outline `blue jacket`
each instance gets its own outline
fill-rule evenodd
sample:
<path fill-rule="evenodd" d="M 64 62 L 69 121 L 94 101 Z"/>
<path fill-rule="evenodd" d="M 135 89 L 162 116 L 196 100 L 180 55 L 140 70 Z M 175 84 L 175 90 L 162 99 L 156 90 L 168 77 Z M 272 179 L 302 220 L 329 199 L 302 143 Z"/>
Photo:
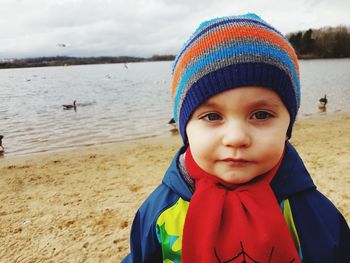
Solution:
<path fill-rule="evenodd" d="M 281 166 L 271 184 L 273 190 L 284 214 L 288 226 L 303 263 L 350 263 L 350 231 L 345 219 L 331 202 L 317 190 L 301 159 L 293 147 L 288 142 Z M 177 166 L 179 155 L 185 151 L 184 146 L 176 155 L 166 173 L 162 182 L 141 206 L 136 215 L 131 229 L 131 253 L 121 262 L 126 263 L 131 262 L 136 263 L 181 262 L 181 246 L 183 225 L 192 194 L 182 176 Z"/>

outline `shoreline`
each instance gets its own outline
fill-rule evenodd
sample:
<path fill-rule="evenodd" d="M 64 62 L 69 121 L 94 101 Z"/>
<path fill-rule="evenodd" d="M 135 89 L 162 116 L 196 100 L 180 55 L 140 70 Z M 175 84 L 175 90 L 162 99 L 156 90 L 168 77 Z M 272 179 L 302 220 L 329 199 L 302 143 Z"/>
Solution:
<path fill-rule="evenodd" d="M 0 70 L 5 69 L 37 68 L 50 67 L 56 67 L 79 66 L 90 65 L 113 64 L 142 63 L 145 62 L 164 62 L 168 61 L 173 62 L 175 58 L 175 55 L 167 54 L 169 55 L 155 55 L 151 57 L 146 58 L 146 57 L 122 56 L 113 56 L 91 57 L 50 56 L 46 57 L 22 58 L 17 58 L 7 59 L 0 61 Z M 312 54 L 303 54 L 298 56 L 298 60 L 305 60 L 338 59 L 347 59 L 350 58 L 346 56 L 340 57 L 325 57 L 319 56 Z"/>
<path fill-rule="evenodd" d="M 56 262 L 119 262 L 128 253 L 130 228 L 134 216 L 141 203 L 160 182 L 172 158 L 182 143 L 179 135 L 157 137 L 51 152 L 46 152 L 22 156 L 8 156 L 0 159 L 0 186 L 2 190 L 0 194 L 0 258 L 7 262 L 51 261 Z M 350 129 L 350 114 L 342 112 L 308 116 L 298 119 L 295 125 L 291 142 L 296 148 L 303 159 L 318 189 L 333 202 L 349 222 L 350 218 L 350 179 L 349 172 L 350 168 L 349 157 L 350 140 L 346 132 Z"/>
<path fill-rule="evenodd" d="M 56 153 L 64 152 L 68 152 L 87 149 L 91 148 L 108 147 L 115 147 L 112 145 L 117 145 L 121 144 L 138 142 L 153 139 L 170 138 L 177 134 L 170 131 L 171 129 L 169 125 L 169 129 L 168 133 L 159 135 L 147 135 L 143 137 L 135 138 L 123 139 L 101 142 L 93 144 L 90 143 L 85 145 L 65 146 L 60 148 L 44 150 L 39 150 L 30 152 L 22 153 L 15 152 L 5 153 L 0 156 L 0 161 L 8 159 L 8 160 L 12 159 L 21 158 L 30 158 L 33 156 L 37 156 L 48 155 Z M 350 112 L 346 111 L 337 110 L 330 112 L 325 112 L 309 113 L 298 116 L 296 122 L 303 122 L 303 120 L 323 118 L 331 118 L 339 116 L 345 116 L 350 115 Z M 6 146 L 5 149 L 6 152 Z"/>

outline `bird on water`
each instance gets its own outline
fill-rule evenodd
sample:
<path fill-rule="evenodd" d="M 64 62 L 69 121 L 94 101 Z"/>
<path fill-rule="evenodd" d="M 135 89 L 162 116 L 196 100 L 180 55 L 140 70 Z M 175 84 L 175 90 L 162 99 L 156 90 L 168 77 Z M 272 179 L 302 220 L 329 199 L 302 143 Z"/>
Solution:
<path fill-rule="evenodd" d="M 2 140 L 4 136 L 2 135 L 0 135 L 0 145 L 1 149 L 0 150 L 0 154 L 4 153 L 5 150 L 2 144 Z"/>
<path fill-rule="evenodd" d="M 73 104 L 66 104 L 62 105 L 63 109 L 66 110 L 72 109 L 76 110 L 76 100 L 74 100 Z"/>
<path fill-rule="evenodd" d="M 326 95 L 325 93 L 324 97 L 320 98 L 319 101 L 319 109 L 325 109 L 328 102 L 328 100 Z"/>

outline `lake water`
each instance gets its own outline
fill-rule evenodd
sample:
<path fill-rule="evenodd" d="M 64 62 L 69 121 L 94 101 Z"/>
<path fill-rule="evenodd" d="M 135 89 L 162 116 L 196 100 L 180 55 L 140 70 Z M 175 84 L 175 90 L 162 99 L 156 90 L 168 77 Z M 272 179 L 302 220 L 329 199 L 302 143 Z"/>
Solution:
<path fill-rule="evenodd" d="M 168 122 L 172 115 L 172 104 L 170 98 L 171 75 L 170 74 L 172 62 L 151 62 L 146 63 L 118 64 L 89 65 L 79 66 L 12 69 L 0 69 L 0 134 L 4 135 L 3 144 L 6 149 L 6 156 L 27 154 L 115 142 L 170 134 Z M 350 59 L 335 59 L 333 60 L 312 60 L 300 61 L 301 72 L 302 100 L 299 118 L 308 115 L 318 114 L 318 99 L 326 93 L 329 100 L 327 112 L 350 111 Z M 61 104 L 72 104 L 73 100 L 77 100 L 78 105 L 77 110 L 63 110 Z"/>

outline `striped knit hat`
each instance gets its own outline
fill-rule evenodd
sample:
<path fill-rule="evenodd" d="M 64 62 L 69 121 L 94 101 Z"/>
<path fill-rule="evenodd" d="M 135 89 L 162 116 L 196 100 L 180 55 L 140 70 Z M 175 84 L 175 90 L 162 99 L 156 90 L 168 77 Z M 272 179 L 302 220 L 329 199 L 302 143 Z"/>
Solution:
<path fill-rule="evenodd" d="M 287 135 L 290 137 L 300 103 L 300 86 L 298 61 L 294 50 L 286 38 L 278 31 L 269 25 L 255 14 L 246 14 L 246 15 L 218 18 L 204 22 L 199 27 L 191 36 L 177 56 L 174 63 L 172 73 L 173 77 L 172 90 L 171 94 L 174 101 L 174 118 L 179 128 L 183 141 L 187 142 L 186 126 L 193 112 L 203 103 L 212 96 L 232 88 L 246 86 L 260 86 L 272 89 L 278 94 L 289 112 L 291 119 Z"/>

